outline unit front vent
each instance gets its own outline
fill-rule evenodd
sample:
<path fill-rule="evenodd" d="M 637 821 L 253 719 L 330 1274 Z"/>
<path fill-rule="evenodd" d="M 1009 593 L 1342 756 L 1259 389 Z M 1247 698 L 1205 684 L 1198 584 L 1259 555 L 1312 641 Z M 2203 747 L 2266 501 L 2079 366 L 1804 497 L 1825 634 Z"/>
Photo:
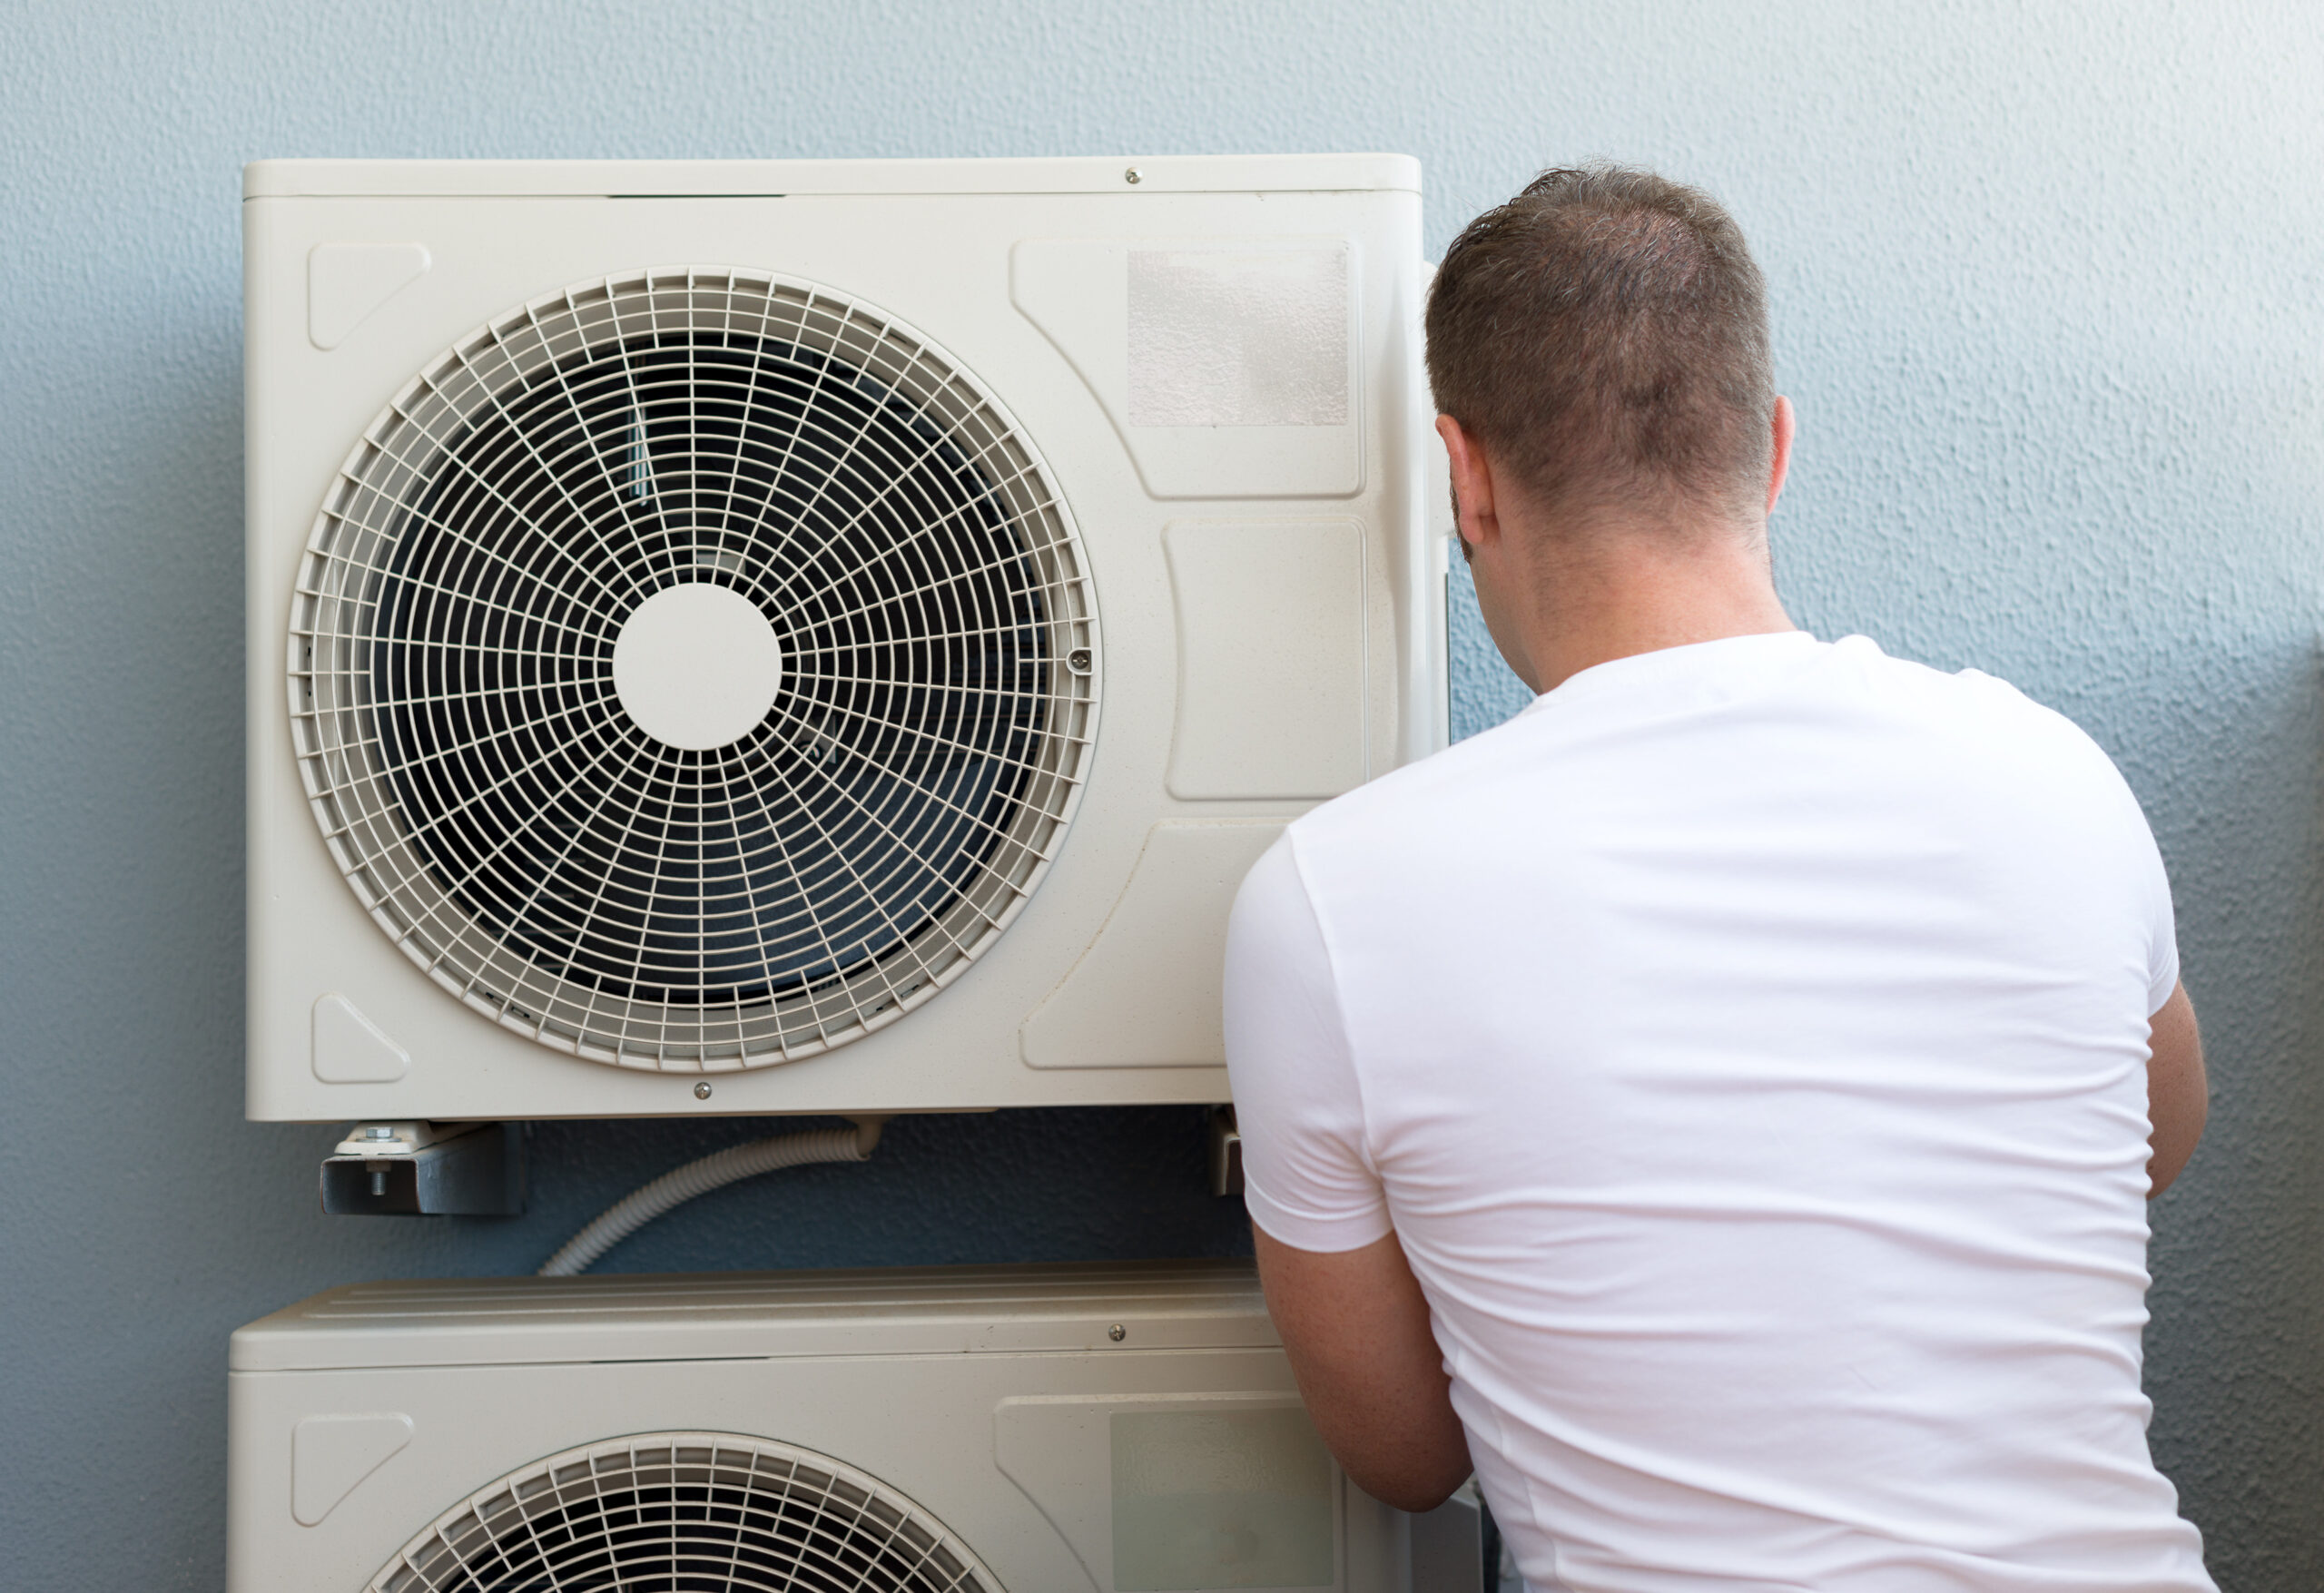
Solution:
<path fill-rule="evenodd" d="M 769 1441 L 718 1434 L 655 1433 L 567 1450 L 492 1484 L 446 1514 L 403 1549 L 369 1585 L 368 1593 L 1003 1593 L 989 1570 L 931 1515 L 876 1480 L 827 1457 Z"/>
<path fill-rule="evenodd" d="M 1070 819 L 1096 730 L 1100 651 L 1086 557 L 1036 449 L 971 375 L 910 328 L 826 288 L 763 274 L 690 270 L 603 280 L 542 299 L 498 319 L 428 365 L 370 426 L 330 492 L 304 554 L 290 629 L 289 699 L 300 769 L 336 861 L 377 923 L 440 985 L 501 1023 L 590 1059 L 665 1070 L 751 1067 L 814 1054 L 875 1030 L 931 997 L 994 943 L 1036 887 Z"/>

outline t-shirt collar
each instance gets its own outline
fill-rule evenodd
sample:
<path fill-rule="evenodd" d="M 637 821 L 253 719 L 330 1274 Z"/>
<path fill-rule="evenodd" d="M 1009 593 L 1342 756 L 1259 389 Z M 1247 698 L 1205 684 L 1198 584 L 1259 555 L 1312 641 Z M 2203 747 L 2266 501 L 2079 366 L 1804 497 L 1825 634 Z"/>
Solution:
<path fill-rule="evenodd" d="M 1731 636 L 1652 651 L 1606 661 L 1578 672 L 1550 691 L 1537 696 L 1522 713 L 1593 699 L 1606 693 L 1651 689 L 1663 683 L 1717 680 L 1747 687 L 1750 679 L 1765 672 L 1790 667 L 1808 650 L 1825 645 L 1804 630 Z"/>

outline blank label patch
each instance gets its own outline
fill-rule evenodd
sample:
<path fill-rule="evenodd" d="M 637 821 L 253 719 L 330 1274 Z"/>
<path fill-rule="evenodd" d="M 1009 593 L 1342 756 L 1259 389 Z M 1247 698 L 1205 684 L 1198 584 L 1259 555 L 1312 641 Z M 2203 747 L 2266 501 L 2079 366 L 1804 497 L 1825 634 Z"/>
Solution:
<path fill-rule="evenodd" d="M 1349 260 L 1346 246 L 1256 251 L 1133 249 L 1128 257 L 1128 423 L 1137 427 L 1341 427 L 1349 422 Z"/>

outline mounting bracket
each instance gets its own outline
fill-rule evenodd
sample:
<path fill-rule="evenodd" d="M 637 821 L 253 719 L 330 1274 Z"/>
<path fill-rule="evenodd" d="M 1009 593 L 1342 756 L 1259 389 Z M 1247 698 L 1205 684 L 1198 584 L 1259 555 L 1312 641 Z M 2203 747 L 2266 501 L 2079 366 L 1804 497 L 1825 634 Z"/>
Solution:
<path fill-rule="evenodd" d="M 1211 1107 L 1207 1124 L 1209 1182 L 1214 1196 L 1240 1195 L 1244 1189 L 1241 1146 L 1234 1106 L 1223 1105 Z"/>
<path fill-rule="evenodd" d="M 320 1190 L 322 1210 L 330 1214 L 516 1215 L 525 1209 L 524 1155 L 520 1125 L 503 1123 L 434 1123 L 397 1121 L 355 1125 L 320 1167 Z"/>

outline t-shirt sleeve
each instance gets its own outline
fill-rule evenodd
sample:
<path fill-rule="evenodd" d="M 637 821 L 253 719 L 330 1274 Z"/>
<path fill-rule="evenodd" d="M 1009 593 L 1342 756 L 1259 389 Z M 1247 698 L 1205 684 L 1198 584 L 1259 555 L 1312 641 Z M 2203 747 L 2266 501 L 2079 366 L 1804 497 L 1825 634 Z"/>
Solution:
<path fill-rule="evenodd" d="M 2160 854 L 2150 833 L 2147 837 L 2149 924 L 2149 966 L 2150 989 L 2148 1015 L 2158 1012 L 2172 994 L 2180 979 L 2180 966 L 2175 937 L 2175 916 L 2169 882 Z"/>
<path fill-rule="evenodd" d="M 1386 1202 L 1365 1146 L 1362 1106 L 1326 943 L 1288 834 L 1269 850 L 1247 876 L 1237 897 L 1227 936 L 1224 998 L 1226 1051 L 1242 1142 L 1246 1208 L 1255 1223 L 1276 1241 L 1309 1252 L 1343 1252 L 1371 1244 L 1392 1232 Z"/>
<path fill-rule="evenodd" d="M 2098 811 L 2112 817 L 2111 833 L 2122 842 L 2122 857 L 2135 877 L 2132 910 L 2139 916 L 2145 940 L 2146 1017 L 2157 1013 L 2171 996 L 2181 979 L 2174 910 L 2167 871 L 2143 808 L 2122 772 L 2095 740 L 2063 714 L 2043 708 L 2051 723 L 2062 727 L 2071 745 L 2080 750 L 2102 789 L 2097 792 Z M 2028 701 L 2013 687 L 2003 686 L 2020 701 Z"/>
<path fill-rule="evenodd" d="M 2094 756 L 2101 760 L 2112 786 L 2128 856 L 2139 885 L 2135 897 L 2146 938 L 2147 1016 L 2157 1013 L 2171 998 L 2181 978 L 2175 928 L 2175 913 L 2168 873 L 2142 806 L 2120 770 L 2095 742 L 2078 731 Z"/>

